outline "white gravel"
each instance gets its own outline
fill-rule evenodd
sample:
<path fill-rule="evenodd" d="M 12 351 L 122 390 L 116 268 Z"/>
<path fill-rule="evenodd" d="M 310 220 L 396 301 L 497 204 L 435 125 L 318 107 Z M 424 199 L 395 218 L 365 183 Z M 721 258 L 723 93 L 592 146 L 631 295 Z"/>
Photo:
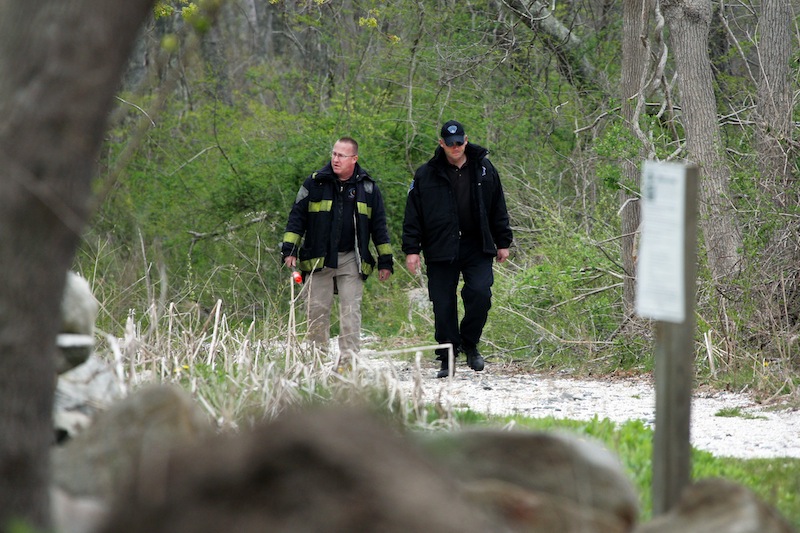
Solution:
<path fill-rule="evenodd" d="M 487 362 L 484 372 L 472 372 L 463 361 L 457 362 L 457 371 L 452 379 L 438 379 L 434 377 L 438 368 L 424 359 L 421 363 L 422 391 L 426 401 L 448 403 L 454 407 L 469 408 L 477 412 L 499 415 L 519 414 L 530 417 L 552 417 L 578 420 L 607 419 L 620 423 L 631 420 L 641 420 L 652 427 L 655 422 L 655 389 L 651 379 L 646 377 L 591 380 L 554 377 L 510 370 Z M 695 391 L 692 404 L 690 436 L 693 447 L 721 456 L 750 458 L 800 457 L 800 411 L 791 409 L 765 409 L 746 394 L 714 391 Z M 409 391 L 413 388 L 415 371 L 413 363 L 392 361 L 400 386 Z M 717 416 L 721 409 L 739 408 L 740 416 Z"/>

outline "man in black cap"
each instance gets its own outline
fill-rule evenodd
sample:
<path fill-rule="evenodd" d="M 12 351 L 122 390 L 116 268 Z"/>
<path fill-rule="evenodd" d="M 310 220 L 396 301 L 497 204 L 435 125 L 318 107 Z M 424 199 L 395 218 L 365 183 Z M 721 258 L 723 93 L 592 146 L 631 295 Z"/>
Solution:
<path fill-rule="evenodd" d="M 468 143 L 464 128 L 459 122 L 452 120 L 442 125 L 438 147 L 430 160 L 417 169 L 408 193 L 403 227 L 402 248 L 406 256 L 406 267 L 414 274 L 421 270 L 420 253 L 424 253 L 428 282 L 428 290 L 435 316 L 435 337 L 438 344 L 452 343 L 456 354 L 464 353 L 469 367 L 477 372 L 484 369 L 484 360 L 477 348 L 491 305 L 491 287 L 493 283 L 492 261 L 504 262 L 508 258 L 512 235 L 503 190 L 497 171 L 487 158 L 488 150 L 475 144 Z M 437 377 L 442 378 L 452 374 L 446 350 L 438 349 L 436 358 L 442 362 Z M 462 275 L 464 283 L 461 293 L 464 306 L 464 317 L 458 322 L 457 287 Z"/>

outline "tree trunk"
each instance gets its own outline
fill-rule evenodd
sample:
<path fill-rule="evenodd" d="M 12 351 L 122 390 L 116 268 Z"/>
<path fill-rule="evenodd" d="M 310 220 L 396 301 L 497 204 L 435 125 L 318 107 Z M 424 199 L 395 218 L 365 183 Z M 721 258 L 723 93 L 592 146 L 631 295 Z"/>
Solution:
<path fill-rule="evenodd" d="M 644 101 L 649 49 L 647 36 L 650 17 L 653 10 L 653 0 L 624 0 L 623 5 L 623 27 L 621 89 L 622 115 L 633 136 L 639 138 L 644 137 L 638 124 L 641 110 L 640 103 Z M 631 191 L 639 190 L 640 161 L 647 158 L 647 150 L 643 142 L 638 160 L 622 159 L 621 164 L 625 182 L 631 187 L 622 188 L 619 193 L 621 206 L 622 262 L 624 270 L 623 291 L 623 300 L 625 317 L 633 314 L 635 298 L 635 236 L 640 224 L 640 205 Z"/>
<path fill-rule="evenodd" d="M 761 14 L 758 25 L 759 46 L 758 51 L 760 70 L 756 119 L 757 151 L 759 158 L 760 182 L 770 198 L 774 199 L 778 207 L 784 208 L 797 203 L 787 197 L 790 173 L 787 140 L 790 136 L 791 110 L 791 95 L 789 81 L 789 73 L 792 38 L 791 34 L 792 14 L 791 5 L 785 0 L 764 0 L 761 7 Z"/>
<path fill-rule="evenodd" d="M 87 214 L 91 175 L 104 130 L 105 120 L 138 27 L 150 11 L 151 0 L 0 0 L 0 199 L 0 262 L 4 278 L 0 286 L 0 530 L 5 530 L 10 519 L 19 518 L 42 530 L 49 526 L 48 488 L 49 480 L 48 455 L 53 436 L 51 417 L 55 382 L 54 347 L 60 323 L 60 301 L 65 282 Z"/>
<path fill-rule="evenodd" d="M 723 284 L 739 271 L 740 265 L 739 251 L 742 241 L 730 196 L 730 170 L 724 156 L 724 150 L 717 117 L 712 74 L 708 52 L 708 38 L 712 12 L 711 0 L 662 0 L 662 7 L 665 19 L 670 29 L 670 43 L 678 76 L 678 83 L 681 105 L 681 118 L 685 131 L 688 160 L 700 166 L 701 177 L 700 198 L 700 222 L 712 277 L 719 283 Z"/>
<path fill-rule="evenodd" d="M 798 203 L 796 186 L 792 182 L 792 144 L 791 140 L 792 100 L 789 74 L 792 51 L 792 9 L 790 4 L 782 0 L 763 0 L 757 30 L 759 69 L 756 115 L 756 142 L 759 170 L 757 181 L 764 199 L 763 204 L 773 208 L 764 210 L 773 220 L 782 215 L 795 212 Z M 759 259 L 761 270 L 769 274 L 760 278 L 763 283 L 754 284 L 753 291 L 761 297 L 762 318 L 761 331 L 772 332 L 788 330 L 787 337 L 794 333 L 800 314 L 800 271 L 798 267 L 798 228 L 794 222 L 778 226 Z M 777 335 L 771 332 L 765 342 L 774 345 Z"/>

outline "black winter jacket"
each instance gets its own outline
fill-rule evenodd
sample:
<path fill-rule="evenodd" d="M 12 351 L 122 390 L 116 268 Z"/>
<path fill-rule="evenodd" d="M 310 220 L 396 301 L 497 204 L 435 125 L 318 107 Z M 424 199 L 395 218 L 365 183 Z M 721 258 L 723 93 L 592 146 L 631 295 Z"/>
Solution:
<path fill-rule="evenodd" d="M 341 227 L 342 199 L 339 189 L 339 181 L 329 162 L 325 167 L 306 178 L 298 193 L 290 213 L 281 249 L 282 256 L 298 256 L 299 270 L 305 274 L 325 267 L 336 268 L 338 264 L 338 235 L 332 235 L 332 229 Z M 369 248 L 370 238 L 374 244 L 378 254 L 377 268 L 393 271 L 392 254 L 384 204 L 379 188 L 366 171 L 357 164 L 354 172 L 356 184 L 355 231 L 356 252 L 359 262 L 360 272 L 365 280 L 375 268 L 376 261 Z"/>
<path fill-rule="evenodd" d="M 448 163 L 443 148 L 437 147 L 433 157 L 416 171 L 408 193 L 403 228 L 402 249 L 405 254 L 418 254 L 423 251 L 427 262 L 452 261 L 458 256 L 460 234 L 457 209 L 454 192 L 446 171 Z M 489 255 L 496 255 L 497 248 L 509 248 L 512 242 L 512 232 L 502 187 L 497 171 L 486 157 L 488 150 L 475 144 L 468 143 L 466 148 L 467 162 L 471 183 L 471 197 L 480 227 L 482 250 Z"/>

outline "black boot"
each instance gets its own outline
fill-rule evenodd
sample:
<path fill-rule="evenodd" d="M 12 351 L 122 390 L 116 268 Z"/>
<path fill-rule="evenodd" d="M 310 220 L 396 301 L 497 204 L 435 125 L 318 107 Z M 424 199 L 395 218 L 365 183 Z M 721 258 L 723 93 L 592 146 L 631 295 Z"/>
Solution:
<path fill-rule="evenodd" d="M 475 371 L 482 371 L 485 365 L 484 360 L 476 348 L 472 348 L 464 350 L 466 357 L 468 366 Z"/>
<path fill-rule="evenodd" d="M 445 378 L 449 376 L 449 366 L 447 356 L 445 356 L 441 363 L 441 369 L 437 372 L 436 378 Z M 452 372 L 455 373 L 455 367 Z"/>

